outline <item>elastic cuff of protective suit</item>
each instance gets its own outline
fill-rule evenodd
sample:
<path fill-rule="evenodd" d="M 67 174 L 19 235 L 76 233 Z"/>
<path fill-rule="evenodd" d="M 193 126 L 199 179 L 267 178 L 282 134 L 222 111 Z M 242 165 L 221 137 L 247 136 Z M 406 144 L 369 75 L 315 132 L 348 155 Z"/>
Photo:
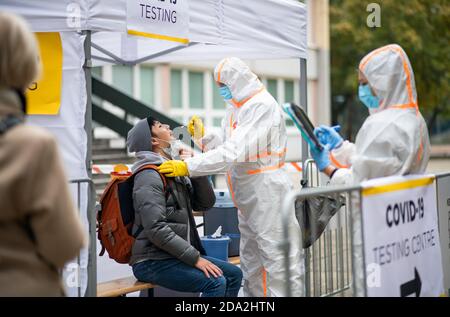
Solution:
<path fill-rule="evenodd" d="M 338 145 L 334 147 L 334 151 L 335 150 L 341 147 L 343 144 L 343 142 L 344 144 L 343 139 Z"/>
<path fill-rule="evenodd" d="M 330 178 L 331 180 L 334 175 L 339 169 L 340 168 L 335 168 L 331 174 L 330 173 Z"/>

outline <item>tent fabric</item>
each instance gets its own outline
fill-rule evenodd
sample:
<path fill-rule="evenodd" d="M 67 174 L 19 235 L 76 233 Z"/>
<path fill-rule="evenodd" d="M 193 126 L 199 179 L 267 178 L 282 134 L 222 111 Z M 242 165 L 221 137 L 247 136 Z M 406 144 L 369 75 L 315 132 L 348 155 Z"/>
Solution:
<path fill-rule="evenodd" d="M 86 14 L 88 6 L 86 2 L 90 2 L 91 1 L 79 0 L 60 0 L 56 1 L 52 0 L 41 0 L 37 1 L 33 0 L 2 0 L 0 3 L 0 10 L 14 13 L 20 15 L 26 19 L 34 32 L 56 32 L 75 31 L 78 29 L 84 29 L 87 24 L 87 14 Z"/>
<path fill-rule="evenodd" d="M 307 58 L 306 26 L 307 22 L 305 4 L 292 0 L 248 0 L 244 1 L 228 0 L 189 0 L 189 40 L 196 44 L 151 60 L 155 62 L 190 61 L 199 60 L 214 60 L 231 55 L 245 59 L 296 58 Z M 126 35 L 126 0 L 64 0 L 60 1 L 44 0 L 37 1 L 27 0 L 3 0 L 0 9 L 14 12 L 26 17 L 35 32 L 93 30 L 92 42 L 118 58 L 113 62 L 120 63 L 132 63 L 141 62 L 143 58 L 180 45 L 176 43 Z M 101 59 L 94 59 L 94 65 L 100 65 L 106 60 L 111 60 L 111 56 L 92 48 L 92 55 Z"/>
<path fill-rule="evenodd" d="M 60 32 L 63 54 L 61 105 L 58 115 L 35 115 L 27 116 L 27 123 L 43 127 L 50 131 L 57 139 L 60 153 L 62 157 L 66 175 L 69 180 L 84 179 L 88 177 L 85 164 L 87 153 L 87 136 L 84 126 L 87 97 L 85 76 L 83 68 L 84 58 L 84 46 L 85 36 L 72 32 Z M 87 248 L 81 251 L 79 258 L 67 264 L 63 274 L 68 277 L 68 283 L 64 283 L 67 293 L 72 296 L 76 296 L 79 285 L 83 295 L 87 286 L 87 274 L 88 252 Z M 81 184 L 79 198 L 77 184 L 71 184 L 70 187 L 74 203 L 79 207 L 80 216 L 88 237 L 87 197 L 88 193 L 87 184 Z M 78 281 L 70 282 L 73 278 Z"/>
<path fill-rule="evenodd" d="M 248 0 L 238 2 L 234 0 L 190 0 L 190 26 L 189 35 L 190 41 L 197 44 L 151 59 L 152 62 L 167 62 L 205 60 L 216 60 L 228 56 L 234 56 L 246 59 L 307 58 L 306 28 L 307 24 L 305 6 L 299 2 L 283 0 Z M 146 57 L 179 46 L 177 43 L 165 42 L 141 37 L 127 36 L 124 24 L 123 29 L 115 32 L 100 32 L 93 34 L 93 43 L 120 58 L 123 62 L 133 63 Z M 105 59 L 112 58 L 94 48 L 92 52 L 93 56 Z M 95 28 L 104 28 L 107 26 L 95 24 Z M 93 62 L 98 65 L 103 63 L 98 59 Z M 97 21 L 102 15 L 94 15 Z M 125 21 L 125 14 L 120 18 Z"/>

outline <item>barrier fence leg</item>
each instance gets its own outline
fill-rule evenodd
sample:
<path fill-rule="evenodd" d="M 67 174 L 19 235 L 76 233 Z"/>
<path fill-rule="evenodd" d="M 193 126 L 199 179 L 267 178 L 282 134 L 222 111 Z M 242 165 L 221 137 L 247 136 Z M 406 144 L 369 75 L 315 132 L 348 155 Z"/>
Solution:
<path fill-rule="evenodd" d="M 362 235 L 361 202 L 361 196 L 359 191 L 357 192 L 351 192 L 349 196 L 350 218 L 351 237 L 352 253 L 352 264 L 353 278 L 352 282 L 353 286 L 353 296 L 358 297 L 366 297 L 365 282 L 365 271 L 363 255 L 363 239 Z"/>
<path fill-rule="evenodd" d="M 305 252 L 305 261 L 304 259 L 305 265 L 305 297 L 311 297 L 311 283 L 310 279 L 311 275 L 310 256 L 310 249 L 306 249 Z"/>

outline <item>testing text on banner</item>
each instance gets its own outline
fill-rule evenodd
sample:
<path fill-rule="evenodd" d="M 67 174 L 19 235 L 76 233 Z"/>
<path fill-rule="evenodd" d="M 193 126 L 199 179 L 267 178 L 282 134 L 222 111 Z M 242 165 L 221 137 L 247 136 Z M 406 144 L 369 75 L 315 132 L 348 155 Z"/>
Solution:
<path fill-rule="evenodd" d="M 189 10 L 188 1 L 184 0 L 127 0 L 127 30 L 128 34 L 138 36 L 187 44 L 189 43 L 188 35 L 189 33 Z"/>

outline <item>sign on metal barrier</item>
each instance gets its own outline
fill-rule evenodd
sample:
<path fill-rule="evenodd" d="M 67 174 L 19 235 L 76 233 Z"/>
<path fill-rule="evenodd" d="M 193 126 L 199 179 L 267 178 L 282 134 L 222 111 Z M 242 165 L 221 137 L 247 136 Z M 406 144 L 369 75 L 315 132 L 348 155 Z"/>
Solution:
<path fill-rule="evenodd" d="M 367 296 L 387 296 L 391 297 L 403 296 L 439 296 L 444 295 L 442 261 L 438 225 L 435 180 L 434 176 L 421 176 L 393 177 L 371 180 L 362 184 L 362 217 Z"/>
<path fill-rule="evenodd" d="M 441 244 L 442 260 L 444 271 L 444 286 L 448 296 L 450 296 L 450 175 L 445 176 L 437 178 L 437 195 L 439 216 L 439 220 L 440 238 Z"/>

